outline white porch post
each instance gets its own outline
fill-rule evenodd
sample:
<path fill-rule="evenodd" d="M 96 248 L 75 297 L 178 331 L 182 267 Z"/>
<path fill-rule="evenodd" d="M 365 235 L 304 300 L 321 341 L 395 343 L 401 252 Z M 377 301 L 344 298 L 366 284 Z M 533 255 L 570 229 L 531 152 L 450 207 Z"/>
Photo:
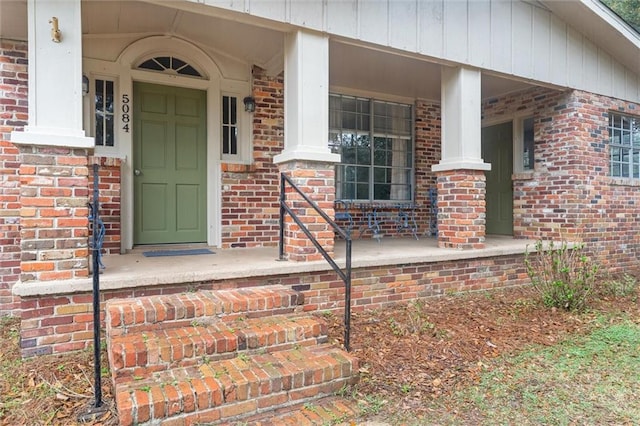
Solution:
<path fill-rule="evenodd" d="M 332 218 L 334 214 L 335 184 L 335 163 L 340 161 L 340 155 L 331 153 L 328 144 L 329 41 L 327 35 L 303 30 L 286 35 L 285 42 L 284 98 L 284 149 L 282 153 L 274 157 L 274 162 L 279 165 L 280 171 L 287 174 L 295 183 Z M 288 193 L 288 198 L 297 208 L 298 215 L 318 241 L 329 254 L 333 253 L 334 243 L 334 232 L 315 211 L 302 203 L 293 193 Z M 322 258 L 313 245 L 291 219 L 287 218 L 285 222 L 285 250 L 289 260 L 302 261 L 318 260 Z"/>
<path fill-rule="evenodd" d="M 85 137 L 82 121 L 82 49 L 81 0 L 58 1 L 54 0 L 28 0 L 28 70 L 29 74 L 28 89 L 29 123 L 24 132 L 13 132 L 11 138 L 13 143 L 23 143 L 37 145 L 82 148 L 90 148 L 94 146 L 93 138 Z M 52 41 L 53 18 L 57 18 L 60 37 L 59 42 Z"/>
<path fill-rule="evenodd" d="M 441 161 L 431 169 L 437 174 L 438 206 L 438 242 L 440 247 L 464 249 L 484 247 L 486 214 L 485 193 L 486 188 L 484 171 L 491 170 L 491 165 L 484 162 L 481 157 L 481 71 L 462 67 L 449 67 L 443 66 L 441 86 L 441 114 L 442 142 Z"/>
<path fill-rule="evenodd" d="M 481 157 L 481 71 L 460 67 L 455 68 L 442 66 L 441 77 L 442 144 L 441 161 L 431 169 L 435 172 L 460 169 L 481 170 L 490 170 L 490 164 L 484 163 Z"/>
<path fill-rule="evenodd" d="M 305 160 L 335 162 L 340 162 L 339 155 L 330 153 L 328 145 L 328 105 L 329 83 L 329 43 L 327 35 L 300 30 L 285 37 L 284 103 L 284 150 L 280 155 L 273 157 L 276 164 L 292 160 Z"/>

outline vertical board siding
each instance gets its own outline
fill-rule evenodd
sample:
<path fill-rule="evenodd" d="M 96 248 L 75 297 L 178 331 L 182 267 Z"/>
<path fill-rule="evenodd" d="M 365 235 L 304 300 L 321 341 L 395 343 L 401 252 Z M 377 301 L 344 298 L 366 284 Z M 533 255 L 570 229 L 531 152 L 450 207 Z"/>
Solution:
<path fill-rule="evenodd" d="M 326 26 L 324 22 L 325 11 L 324 2 L 296 1 L 291 1 L 293 2 L 288 2 L 290 15 L 290 23 L 299 26 L 311 28 L 325 28 Z"/>
<path fill-rule="evenodd" d="M 640 81 L 639 76 L 614 59 L 605 51 L 542 6 L 523 1 L 484 0 L 226 0 L 190 0 L 192 1 L 290 24 L 293 29 L 297 26 L 429 57 L 444 61 L 468 65 L 547 83 L 638 101 L 640 94 Z"/>
<path fill-rule="evenodd" d="M 430 2 L 418 2 L 418 19 L 417 23 L 418 27 L 417 35 L 418 41 L 417 51 L 428 56 L 439 57 L 443 57 L 443 46 L 444 42 L 443 35 L 443 0 Z"/>
<path fill-rule="evenodd" d="M 563 22 L 557 17 L 552 15 L 550 25 L 551 29 L 550 40 L 550 69 L 549 80 L 557 82 L 558 84 L 565 85 L 567 84 L 567 64 L 568 50 L 567 46 L 568 42 L 567 29 Z"/>
<path fill-rule="evenodd" d="M 613 93 L 613 89 L 614 67 L 611 56 L 603 52 L 598 55 L 599 60 L 598 67 L 598 81 L 600 85 L 600 91 L 607 93 Z"/>
<path fill-rule="evenodd" d="M 499 4 L 491 2 L 491 41 L 490 45 L 491 59 L 491 69 L 507 73 L 512 73 L 511 53 L 512 51 L 512 40 L 511 36 L 512 26 L 511 12 L 512 2 L 506 2 Z"/>
<path fill-rule="evenodd" d="M 491 62 L 491 51 L 485 47 L 491 44 L 492 29 L 491 26 L 491 2 L 469 2 L 469 29 L 468 33 L 469 57 L 470 62 L 484 68 L 490 68 Z"/>
<path fill-rule="evenodd" d="M 550 14 L 539 8 L 534 8 L 533 13 L 533 35 L 532 40 L 533 42 L 532 57 L 536 59 L 533 62 L 533 77 L 543 81 L 548 81 L 550 78 L 550 73 L 552 52 L 552 48 L 550 43 L 551 39 L 551 23 Z"/>
<path fill-rule="evenodd" d="M 567 82 L 570 87 L 579 87 L 583 85 L 583 72 L 584 68 L 583 59 L 583 53 L 582 38 L 580 34 L 572 28 L 568 28 L 567 37 L 568 41 L 567 50 L 568 48 L 567 63 L 567 75 L 568 79 Z"/>
<path fill-rule="evenodd" d="M 391 45 L 404 50 L 414 52 L 417 50 L 417 20 L 416 16 L 417 10 L 417 4 L 415 0 L 397 0 L 389 3 L 389 41 Z M 403 23 L 403 25 L 399 25 L 396 23 Z"/>
<path fill-rule="evenodd" d="M 513 41 L 512 48 L 512 53 L 513 73 L 519 75 L 530 78 L 534 77 L 533 73 L 534 53 L 533 46 L 534 42 L 533 35 L 533 15 L 532 6 L 519 2 L 514 2 L 512 8 L 512 26 L 511 37 Z M 536 62 L 539 59 L 535 58 Z"/>
<path fill-rule="evenodd" d="M 356 39 L 358 36 L 358 0 L 327 0 L 327 30 L 329 33 L 351 38 Z"/>
<path fill-rule="evenodd" d="M 457 62 L 468 63 L 468 15 L 467 2 L 449 1 L 445 1 L 443 10 L 444 40 L 444 57 L 451 59 Z"/>
<path fill-rule="evenodd" d="M 359 37 L 361 40 L 382 45 L 388 45 L 389 38 L 388 33 L 388 2 L 384 1 L 373 1 L 359 0 L 358 7 L 358 15 Z"/>

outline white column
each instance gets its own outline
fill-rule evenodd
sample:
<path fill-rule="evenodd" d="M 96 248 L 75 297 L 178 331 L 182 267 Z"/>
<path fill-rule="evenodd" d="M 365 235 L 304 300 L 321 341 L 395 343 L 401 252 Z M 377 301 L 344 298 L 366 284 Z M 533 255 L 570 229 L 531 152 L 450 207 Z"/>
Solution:
<path fill-rule="evenodd" d="M 284 149 L 282 153 L 274 157 L 274 163 L 280 163 L 295 160 L 305 160 L 335 162 L 341 161 L 339 155 L 331 153 L 328 146 L 329 45 L 328 37 L 319 33 L 301 30 L 288 34 L 285 38 L 284 103 Z"/>
<path fill-rule="evenodd" d="M 94 138 L 85 137 L 82 122 L 82 51 L 81 0 L 28 0 L 28 65 L 29 79 L 28 83 L 29 123 L 24 132 L 13 132 L 11 138 L 12 142 L 29 144 L 86 148 L 94 147 Z M 59 41 L 52 40 L 53 18 L 57 18 L 60 34 Z"/>
<path fill-rule="evenodd" d="M 460 67 L 451 67 L 443 66 L 441 73 L 441 136 L 442 140 L 441 157 L 440 163 L 431 167 L 434 172 L 452 170 L 490 170 L 492 166 L 481 159 L 481 71 Z"/>

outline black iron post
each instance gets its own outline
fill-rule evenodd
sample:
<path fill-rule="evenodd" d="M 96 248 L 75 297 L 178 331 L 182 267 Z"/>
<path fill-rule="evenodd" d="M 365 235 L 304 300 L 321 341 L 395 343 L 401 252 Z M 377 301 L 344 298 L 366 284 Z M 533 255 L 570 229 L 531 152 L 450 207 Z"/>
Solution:
<path fill-rule="evenodd" d="M 99 408 L 102 404 L 101 376 L 100 347 L 100 307 L 99 280 L 100 272 L 99 255 L 100 255 L 98 214 L 99 214 L 99 181 L 98 164 L 93 164 L 93 203 L 91 204 L 92 214 L 92 231 L 93 242 L 92 246 L 93 276 L 93 312 L 94 334 L 94 392 L 95 398 L 94 407 Z"/>
<path fill-rule="evenodd" d="M 285 209 L 286 198 L 285 191 L 285 180 L 284 175 L 285 174 L 281 173 L 280 178 L 280 201 L 279 220 L 280 224 L 279 229 L 279 260 L 286 260 L 284 247 Z"/>

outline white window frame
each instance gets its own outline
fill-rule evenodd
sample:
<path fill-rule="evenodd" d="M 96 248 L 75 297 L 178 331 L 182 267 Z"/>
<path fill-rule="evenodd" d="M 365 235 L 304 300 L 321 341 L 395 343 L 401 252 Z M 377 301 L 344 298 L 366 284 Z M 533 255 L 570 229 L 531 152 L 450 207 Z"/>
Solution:
<path fill-rule="evenodd" d="M 95 155 L 107 157 L 120 157 L 120 149 L 122 126 L 122 113 L 121 109 L 122 105 L 120 97 L 119 76 L 103 73 L 88 73 L 87 76 L 89 83 L 88 92 L 85 97 L 84 117 L 85 125 L 85 133 L 94 138 Z M 114 140 L 113 146 L 98 145 L 95 140 L 96 135 L 95 100 L 96 92 L 95 85 L 97 80 L 110 81 L 113 83 L 114 107 L 113 105 L 114 132 L 113 136 Z"/>
<path fill-rule="evenodd" d="M 253 144 L 252 137 L 252 127 L 253 113 L 246 112 L 244 108 L 243 99 L 249 95 L 249 86 L 247 85 L 230 83 L 226 89 L 222 89 L 220 93 L 219 103 L 220 107 L 220 126 L 219 130 L 220 140 L 220 160 L 225 163 L 246 164 L 252 164 L 252 159 Z M 237 99 L 236 106 L 237 154 L 223 154 L 223 131 L 224 127 L 223 118 L 223 96 L 234 97 Z"/>
<path fill-rule="evenodd" d="M 369 134 L 371 146 L 372 155 L 370 164 L 366 165 L 370 170 L 369 181 L 367 182 L 369 195 L 367 199 L 358 198 L 358 202 L 369 203 L 386 204 L 409 203 L 414 201 L 415 193 L 415 103 L 405 100 L 391 100 L 372 96 L 365 94 L 357 94 L 345 93 L 341 91 L 330 91 L 330 96 L 351 97 L 357 100 L 367 100 L 369 103 L 369 130 L 365 132 Z M 411 115 L 410 120 L 410 132 L 408 136 L 394 135 L 399 139 L 409 140 L 411 144 L 410 150 L 411 158 L 410 170 L 407 184 L 409 188 L 409 199 L 379 199 L 375 198 L 375 170 L 376 166 L 374 160 L 374 142 L 376 137 L 381 136 L 376 134 L 374 127 L 374 104 L 377 102 L 388 104 L 396 104 L 410 108 Z M 336 176 L 336 196 L 345 199 L 344 195 L 339 187 L 338 172 Z M 358 133 L 364 133 L 355 129 L 350 129 Z M 340 162 L 336 165 L 340 167 L 344 164 Z M 335 149 L 335 146 L 330 146 L 331 150 Z M 330 124 L 330 131 L 338 129 L 332 129 Z M 337 153 L 342 155 L 341 151 Z"/>
<path fill-rule="evenodd" d="M 638 117 L 610 110 L 608 127 L 609 131 L 609 173 L 611 177 L 638 180 L 640 180 L 640 117 Z M 621 121 L 625 119 L 630 120 L 628 130 L 623 125 L 619 127 L 615 126 L 613 122 L 614 115 L 619 117 Z M 628 161 L 614 161 L 614 157 L 616 150 L 619 150 L 621 156 L 623 151 L 628 151 Z M 614 173 L 614 165 L 620 165 L 619 175 Z M 622 142 L 626 133 L 629 138 L 629 143 L 626 144 Z M 628 165 L 628 173 L 623 175 L 623 165 Z M 616 135 L 620 135 L 620 141 L 615 144 Z M 634 124 L 638 128 L 634 130 Z M 634 157 L 638 158 L 634 161 Z"/>
<path fill-rule="evenodd" d="M 513 120 L 513 142 L 514 146 L 513 155 L 513 169 L 514 173 L 533 173 L 535 169 L 535 118 L 533 113 L 525 113 L 521 115 L 515 116 Z M 525 168 L 524 163 L 525 156 L 524 123 L 528 119 L 534 119 L 534 138 L 532 158 L 534 163 L 529 168 Z"/>

